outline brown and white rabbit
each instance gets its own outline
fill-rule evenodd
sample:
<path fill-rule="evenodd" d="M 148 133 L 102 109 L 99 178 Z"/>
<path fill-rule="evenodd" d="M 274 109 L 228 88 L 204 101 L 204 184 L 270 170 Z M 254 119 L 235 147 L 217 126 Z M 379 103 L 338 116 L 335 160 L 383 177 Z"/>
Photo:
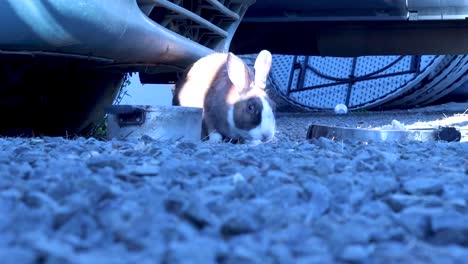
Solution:
<path fill-rule="evenodd" d="M 273 103 L 269 98 L 265 91 L 267 77 L 270 71 L 272 62 L 272 55 L 268 50 L 262 50 L 257 57 L 254 66 L 255 73 L 238 57 L 231 53 L 215 53 L 202 58 L 193 64 L 179 81 L 175 84 L 174 91 L 173 105 L 203 108 L 202 135 L 202 140 L 208 140 L 218 142 L 223 140 L 246 141 L 244 140 L 265 141 L 273 140 L 276 125 L 273 107 Z"/>

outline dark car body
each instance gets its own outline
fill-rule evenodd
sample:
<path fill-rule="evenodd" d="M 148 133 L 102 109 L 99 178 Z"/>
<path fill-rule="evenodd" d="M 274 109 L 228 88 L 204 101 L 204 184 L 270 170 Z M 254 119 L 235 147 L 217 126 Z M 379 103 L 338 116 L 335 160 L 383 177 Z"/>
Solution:
<path fill-rule="evenodd" d="M 273 0 L 259 0 L 250 7 L 238 29 L 231 45 L 231 50 L 238 53 L 253 53 L 260 49 L 266 48 L 274 53 L 331 56 L 392 55 L 456 54 L 468 54 L 468 1 L 464 0 L 319 0 L 312 1 L 300 0 L 277 1 Z"/>
<path fill-rule="evenodd" d="M 0 21 L 2 25 L 0 32 L 0 55 L 15 55 L 58 56 L 91 60 L 107 66 L 121 69 L 125 71 L 169 71 L 173 69 L 179 70 L 184 68 L 195 60 L 214 51 L 227 51 L 234 32 L 247 8 L 251 5 L 253 1 L 219 1 L 215 0 L 203 1 L 132 0 L 31 0 L 25 1 L 5 0 L 0 2 Z"/>
<path fill-rule="evenodd" d="M 274 53 L 335 56 L 381 55 L 402 54 L 466 54 L 468 49 L 468 0 L 290 0 L 286 1 L 274 0 L 102 0 L 36 0 L 26 1 L 6 0 L 0 2 L 0 22 L 4 25 L 0 31 L 0 55 L 14 55 L 57 56 L 90 60 L 111 68 L 150 74 L 171 73 L 181 71 L 200 57 L 215 51 L 225 52 L 229 50 L 239 54 L 254 53 L 266 48 Z"/>

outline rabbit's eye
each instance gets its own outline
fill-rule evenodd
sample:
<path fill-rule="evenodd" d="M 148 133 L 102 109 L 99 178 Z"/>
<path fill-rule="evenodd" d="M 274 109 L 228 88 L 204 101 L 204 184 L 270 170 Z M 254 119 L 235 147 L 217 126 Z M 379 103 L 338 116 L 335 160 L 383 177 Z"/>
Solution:
<path fill-rule="evenodd" d="M 254 112 L 255 110 L 255 106 L 253 104 L 249 104 L 248 107 L 249 112 Z"/>

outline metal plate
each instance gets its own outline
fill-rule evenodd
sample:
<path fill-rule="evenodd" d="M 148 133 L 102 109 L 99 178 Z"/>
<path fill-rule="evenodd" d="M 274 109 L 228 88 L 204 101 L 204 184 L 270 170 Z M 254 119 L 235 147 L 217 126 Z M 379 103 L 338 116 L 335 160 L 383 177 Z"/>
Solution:
<path fill-rule="evenodd" d="M 182 139 L 192 141 L 201 141 L 202 108 L 198 108 L 175 106 L 123 105 L 114 105 L 106 108 L 107 116 L 107 135 L 108 139 L 116 138 L 120 140 L 138 139 L 145 135 L 158 140 L 177 140 Z"/>
<path fill-rule="evenodd" d="M 442 141 L 460 141 L 461 137 L 461 133 L 456 129 L 452 127 L 443 127 L 438 129 L 426 128 L 417 129 L 399 130 L 373 129 L 349 128 L 318 125 L 313 124 L 309 126 L 307 134 L 307 139 L 319 138 L 322 137 L 339 141 L 344 140 L 369 142 L 370 141 L 376 142 L 389 141 L 405 142 L 406 141 L 419 141 L 423 142 L 444 140 Z"/>

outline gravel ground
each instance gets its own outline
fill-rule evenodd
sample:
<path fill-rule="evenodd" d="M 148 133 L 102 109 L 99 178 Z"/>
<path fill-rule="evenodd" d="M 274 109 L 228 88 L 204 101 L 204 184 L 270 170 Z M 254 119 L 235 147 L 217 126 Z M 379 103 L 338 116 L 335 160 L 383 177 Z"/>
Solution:
<path fill-rule="evenodd" d="M 456 117 L 456 125 L 461 128 L 468 126 L 468 117 L 455 114 L 467 105 L 458 105 L 456 110 L 445 108 L 377 113 L 357 113 L 341 116 L 326 113 L 278 115 L 278 140 L 260 145 L 223 143 L 159 142 L 146 137 L 136 142 L 112 141 L 108 142 L 81 138 L 70 140 L 59 138 L 0 138 L 0 263 L 462 263 L 468 258 L 468 144 L 457 142 L 356 143 L 336 142 L 325 139 L 306 141 L 304 137 L 309 123 L 363 127 L 387 126 L 394 118 L 409 125 L 445 124 Z"/>

